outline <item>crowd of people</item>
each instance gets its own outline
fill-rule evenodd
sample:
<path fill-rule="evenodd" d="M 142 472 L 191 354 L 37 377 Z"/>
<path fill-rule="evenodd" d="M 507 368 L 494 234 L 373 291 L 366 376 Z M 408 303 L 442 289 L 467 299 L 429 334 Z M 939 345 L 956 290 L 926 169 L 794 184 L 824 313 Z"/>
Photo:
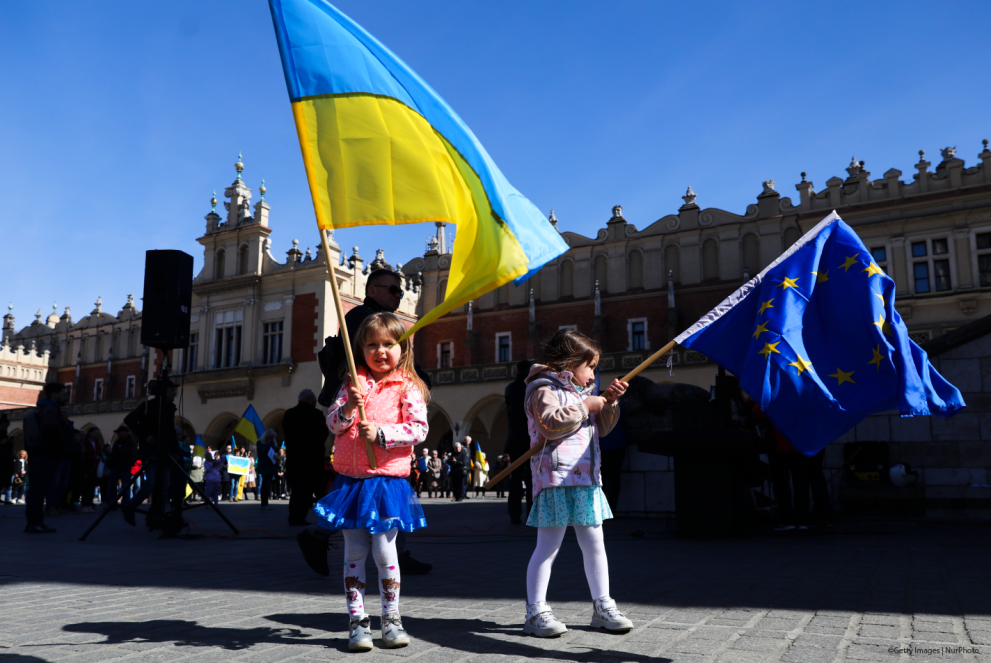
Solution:
<path fill-rule="evenodd" d="M 428 498 L 448 498 L 458 502 L 469 498 L 469 491 L 473 488 L 475 497 L 485 497 L 487 490 L 485 486 L 490 476 L 494 476 L 510 465 L 508 454 L 500 455 L 493 467 L 489 465 L 485 452 L 481 453 L 481 460 L 473 458 L 469 448 L 471 437 L 467 436 L 464 445 L 455 442 L 453 452 L 442 452 L 436 449 L 422 448 L 421 455 L 411 458 L 411 469 L 409 480 L 419 497 L 426 493 Z M 509 481 L 508 477 L 501 480 L 494 488 L 498 498 L 504 498 Z"/>

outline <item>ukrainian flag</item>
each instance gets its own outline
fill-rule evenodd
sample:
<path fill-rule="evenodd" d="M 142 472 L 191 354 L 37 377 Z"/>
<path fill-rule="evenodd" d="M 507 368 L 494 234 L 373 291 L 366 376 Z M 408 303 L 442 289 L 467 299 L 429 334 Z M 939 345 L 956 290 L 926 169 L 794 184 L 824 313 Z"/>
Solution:
<path fill-rule="evenodd" d="M 256 444 L 265 432 L 265 427 L 253 406 L 249 405 L 236 426 L 233 431 L 253 443 Z"/>
<path fill-rule="evenodd" d="M 206 446 L 200 435 L 197 435 L 195 440 L 194 447 L 193 456 L 204 458 L 206 454 Z"/>
<path fill-rule="evenodd" d="M 567 250 L 566 242 L 535 206 L 511 186 L 469 128 L 433 89 L 386 47 L 325 0 L 270 0 L 270 7 L 318 225 L 321 229 L 443 221 L 458 225 L 445 301 L 420 319 L 410 333 L 472 299 L 516 279 L 518 283 Z"/>

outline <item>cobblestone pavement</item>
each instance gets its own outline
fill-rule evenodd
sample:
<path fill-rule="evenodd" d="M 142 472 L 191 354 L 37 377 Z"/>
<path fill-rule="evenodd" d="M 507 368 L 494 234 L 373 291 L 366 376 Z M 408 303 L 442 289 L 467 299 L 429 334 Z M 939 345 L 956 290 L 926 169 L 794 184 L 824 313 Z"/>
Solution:
<path fill-rule="evenodd" d="M 687 662 L 991 661 L 991 591 L 987 561 L 991 527 L 844 520 L 829 534 L 754 535 L 735 539 L 683 539 L 665 531 L 663 521 L 612 520 L 606 536 L 614 596 L 637 627 L 621 637 L 590 630 L 591 608 L 577 544 L 570 534 L 556 563 L 548 599 L 570 632 L 558 639 L 542 640 L 522 635 L 525 569 L 536 536 L 531 529 L 506 527 L 505 506 L 491 498 L 456 504 L 441 500 L 425 500 L 430 528 L 409 541 L 413 555 L 436 566 L 429 576 L 403 576 L 401 610 L 414 643 L 401 650 L 376 649 L 359 657 L 367 663 L 407 658 L 425 663 L 522 661 Z M 131 662 L 208 661 L 326 661 L 358 656 L 346 652 L 346 620 L 340 579 L 321 579 L 306 568 L 291 537 L 297 531 L 287 525 L 285 502 L 263 514 L 256 501 L 222 506 L 225 512 L 244 532 L 240 537 L 160 541 L 141 527 L 131 529 L 113 513 L 85 543 L 76 540 L 95 516 L 75 515 L 49 520 L 59 533 L 45 536 L 23 535 L 23 507 L 0 506 L 0 661 Z M 213 513 L 201 508 L 188 514 L 207 535 L 221 537 L 230 533 Z M 342 549 L 331 550 L 331 569 L 342 561 Z"/>

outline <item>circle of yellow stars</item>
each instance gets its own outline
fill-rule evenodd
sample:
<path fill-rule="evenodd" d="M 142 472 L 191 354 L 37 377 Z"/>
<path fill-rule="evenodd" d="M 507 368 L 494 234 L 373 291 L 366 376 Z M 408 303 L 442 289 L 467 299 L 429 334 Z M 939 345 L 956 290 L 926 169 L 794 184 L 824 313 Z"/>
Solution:
<path fill-rule="evenodd" d="M 827 376 L 837 379 L 837 386 L 848 383 L 857 384 L 853 377 L 855 370 L 845 371 L 837 367 L 836 372 Z M 812 363 L 798 355 L 796 360 L 786 365 L 796 368 L 798 375 L 802 375 L 806 370 L 812 372 Z M 878 372 L 886 357 L 882 350 L 882 345 L 878 344 L 872 351 L 873 357 L 867 365 L 875 365 Z M 777 348 L 781 341 L 773 342 L 765 341 L 764 347 L 757 353 L 769 360 L 772 354 L 781 354 Z M 883 335 L 893 336 L 890 325 L 882 312 L 873 323 Z M 836 267 L 847 273 L 851 267 L 861 262 L 857 254 L 845 257 L 847 259 Z M 884 271 L 871 260 L 861 272 L 867 272 L 867 278 L 877 275 L 884 275 Z M 789 288 L 797 288 L 798 277 L 784 277 L 778 286 L 785 292 Z M 767 328 L 770 321 L 758 324 L 753 336 L 758 341 L 763 333 L 775 333 Z M 819 272 L 815 271 L 810 273 L 816 277 L 816 285 L 829 281 L 829 270 Z M 760 304 L 758 316 L 762 315 L 769 309 L 774 307 L 775 298 L 770 298 Z M 882 293 L 873 293 L 880 299 L 883 307 L 887 304 Z"/>

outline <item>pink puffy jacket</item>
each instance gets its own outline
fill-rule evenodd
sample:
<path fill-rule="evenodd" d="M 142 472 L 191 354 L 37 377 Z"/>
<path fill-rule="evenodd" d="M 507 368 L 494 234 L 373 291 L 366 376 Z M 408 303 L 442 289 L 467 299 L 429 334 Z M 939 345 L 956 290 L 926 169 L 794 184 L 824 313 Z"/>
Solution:
<path fill-rule="evenodd" d="M 349 420 L 343 417 L 342 409 L 348 399 L 349 378 L 345 380 L 328 412 L 327 423 L 335 437 L 334 468 L 338 473 L 355 478 L 378 476 L 407 477 L 411 470 L 410 460 L 414 445 L 424 442 L 428 434 L 427 410 L 423 397 L 415 386 L 404 384 L 404 375 L 397 371 L 377 384 L 364 367 L 360 367 L 357 372 L 365 381 L 365 409 L 368 420 L 376 424 L 383 434 L 385 444 L 384 448 L 377 443 L 373 444 L 377 468 L 373 471 L 369 465 L 364 441 L 358 438 L 358 417 L 356 411 Z"/>

